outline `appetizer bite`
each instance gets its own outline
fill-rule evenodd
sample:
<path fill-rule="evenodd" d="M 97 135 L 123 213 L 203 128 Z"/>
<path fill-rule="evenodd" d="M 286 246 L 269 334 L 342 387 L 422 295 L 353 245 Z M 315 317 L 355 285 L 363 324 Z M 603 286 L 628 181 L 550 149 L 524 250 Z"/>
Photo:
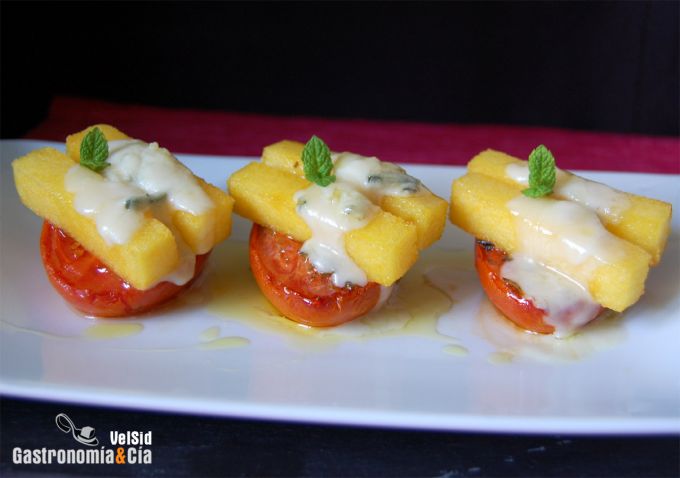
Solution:
<path fill-rule="evenodd" d="M 659 262 L 670 232 L 671 205 L 661 201 L 622 192 L 556 168 L 552 154 L 542 144 L 532 152 L 527 162 L 493 150 L 484 151 L 470 161 L 467 174 L 452 183 L 450 221 L 476 237 L 475 262 L 482 286 L 491 302 L 512 322 L 531 332 L 567 336 L 596 317 L 605 309 L 621 312 L 637 302 L 643 293 L 649 268 Z"/>
<path fill-rule="evenodd" d="M 141 313 L 174 297 L 199 275 L 212 248 L 230 234 L 233 199 L 223 191 L 196 177 L 166 149 L 131 138 L 109 125 L 96 125 L 66 138 L 66 155 L 52 148 L 41 148 L 12 162 L 16 187 L 23 204 L 44 219 L 40 244 L 42 260 L 51 283 L 67 302 L 85 314 L 100 317 L 118 317 Z"/>
<path fill-rule="evenodd" d="M 264 148 L 262 161 L 252 163 L 233 174 L 228 181 L 229 190 L 236 202 L 234 212 L 254 222 L 250 238 L 250 263 L 255 278 L 264 295 L 285 317 L 309 326 L 333 326 L 355 319 L 378 307 L 386 300 L 393 285 L 406 273 L 416 260 L 420 251 L 439 239 L 445 227 L 447 204 L 397 165 L 351 153 L 332 153 L 323 141 L 314 136 L 306 145 L 290 141 L 282 141 Z"/>

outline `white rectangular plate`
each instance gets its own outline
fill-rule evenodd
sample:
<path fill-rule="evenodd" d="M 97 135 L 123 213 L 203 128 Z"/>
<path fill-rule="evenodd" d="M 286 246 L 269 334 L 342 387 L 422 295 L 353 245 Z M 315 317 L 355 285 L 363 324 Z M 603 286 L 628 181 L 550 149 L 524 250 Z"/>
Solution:
<path fill-rule="evenodd" d="M 669 244 L 660 266 L 651 271 L 644 298 L 620 317 L 610 317 L 588 327 L 578 336 L 565 340 L 522 334 L 498 316 L 482 296 L 472 265 L 472 239 L 448 224 L 444 238 L 425 254 L 400 287 L 398 304 L 371 320 L 321 334 L 301 331 L 272 316 L 270 306 L 257 294 L 247 268 L 245 240 L 251 225 L 236 217 L 232 237 L 213 252 L 210 266 L 200 283 L 174 304 L 147 316 L 115 321 L 94 321 L 72 311 L 52 289 L 42 268 L 39 252 L 40 219 L 21 205 L 14 188 L 10 160 L 38 147 L 57 144 L 32 141 L 5 141 L 1 143 L 2 189 L 0 245 L 0 393 L 12 396 L 154 410 L 308 422 L 473 431 L 571 433 L 680 433 L 680 225 L 676 214 Z M 671 202 L 676 212 L 680 205 L 679 176 L 611 173 L 582 173 L 588 177 L 622 189 Z M 198 175 L 224 189 L 227 177 L 249 159 L 184 155 L 179 157 Z M 451 181 L 463 173 L 463 167 L 407 166 L 407 170 L 448 200 Z"/>

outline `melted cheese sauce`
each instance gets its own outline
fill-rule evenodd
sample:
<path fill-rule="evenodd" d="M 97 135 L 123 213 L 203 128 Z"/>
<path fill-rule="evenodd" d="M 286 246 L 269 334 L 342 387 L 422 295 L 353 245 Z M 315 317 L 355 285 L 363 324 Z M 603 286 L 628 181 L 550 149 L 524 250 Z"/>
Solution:
<path fill-rule="evenodd" d="M 74 165 L 68 172 L 65 179 L 66 190 L 75 194 L 74 206 L 79 213 L 94 219 L 100 234 L 108 244 L 125 244 L 143 223 L 146 207 L 154 202 L 167 201 L 172 209 L 185 211 L 195 215 L 201 214 L 213 207 L 212 202 L 200 186 L 190 171 L 172 156 L 167 149 L 159 147 L 157 143 L 148 144 L 135 140 L 109 141 L 109 166 L 99 174 L 79 165 Z"/>
<path fill-rule="evenodd" d="M 505 262 L 501 270 L 502 277 L 520 285 L 525 297 L 531 298 L 535 306 L 546 311 L 544 321 L 555 328 L 554 335 L 561 338 L 571 335 L 574 331 L 587 323 L 596 315 L 600 308 L 583 285 L 575 281 L 556 270 L 539 263 L 526 255 L 514 254 L 511 260 Z"/>
<path fill-rule="evenodd" d="M 347 254 L 344 243 L 344 233 L 366 226 L 379 209 L 360 193 L 343 183 L 334 182 L 325 188 L 315 184 L 304 190 L 299 191 L 294 195 L 298 213 L 305 221 L 312 231 L 312 237 L 303 244 L 301 252 L 308 255 L 310 261 L 320 273 L 332 273 L 333 284 L 341 288 L 348 284 L 366 285 L 368 281 L 366 275 Z"/>
<path fill-rule="evenodd" d="M 616 222 L 620 220 L 623 213 L 630 205 L 630 200 L 626 194 L 603 184 L 566 173 L 558 169 L 553 195 L 556 197 L 576 202 L 596 211 L 600 215 L 605 215 L 612 221 Z M 506 175 L 514 181 L 523 185 L 528 185 L 529 172 L 528 167 L 523 165 L 509 164 L 506 168 Z"/>
<path fill-rule="evenodd" d="M 112 165 L 103 170 L 103 174 L 109 181 L 121 183 L 132 183 L 145 193 L 151 195 L 165 194 L 173 209 L 187 212 L 193 215 L 200 215 L 213 207 L 213 203 L 201 187 L 191 171 L 176 159 L 167 149 L 159 147 L 155 142 L 149 144 L 136 140 L 109 141 L 109 157 L 108 162 Z"/>
<path fill-rule="evenodd" d="M 77 164 L 70 168 L 65 177 L 65 186 L 67 190 L 75 195 L 73 203 L 74 207 L 80 214 L 94 219 L 100 236 L 109 244 L 123 244 L 129 241 L 138 228 L 143 224 L 144 214 L 140 210 L 125 208 L 125 204 L 128 198 L 144 195 L 143 191 L 131 184 L 111 182 L 106 180 L 103 176 Z"/>
<path fill-rule="evenodd" d="M 530 198 L 520 195 L 510 201 L 507 206 L 516 220 L 520 252 L 527 251 L 535 260 L 544 263 L 564 262 L 560 265 L 585 266 L 594 261 L 601 263 L 611 263 L 619 257 L 621 252 L 618 246 L 618 239 L 605 229 L 596 215 L 589 209 L 579 204 L 568 201 L 560 201 Z M 581 282 L 589 278 L 589 271 L 581 278 Z M 577 269 L 589 269 L 588 267 L 580 267 Z"/>
<path fill-rule="evenodd" d="M 620 221 L 623 213 L 630 205 L 630 201 L 628 197 L 625 193 L 618 191 L 603 184 L 571 175 L 567 180 L 558 184 L 557 191 L 557 196 L 577 202 L 595 211 L 600 215 L 605 215 L 615 222 Z"/>
<path fill-rule="evenodd" d="M 297 211 L 312 231 L 312 237 L 302 245 L 301 252 L 308 255 L 311 262 L 318 271 L 324 273 L 331 273 L 334 286 L 343 287 L 349 284 L 364 286 L 368 282 L 365 272 L 350 258 L 345 249 L 344 236 L 347 232 L 364 227 L 380 209 L 377 205 L 384 196 L 406 196 L 418 194 L 423 190 L 420 181 L 410 176 L 401 168 L 391 163 L 383 162 L 374 157 L 366 157 L 350 153 L 333 154 L 336 181 L 325 188 L 314 184 L 308 188 L 297 192 L 294 197 L 297 204 Z"/>
<path fill-rule="evenodd" d="M 423 188 L 419 180 L 409 175 L 400 167 L 392 163 L 380 161 L 377 157 L 366 157 L 351 153 L 341 153 L 334 155 L 335 173 L 337 180 L 351 185 L 378 205 L 384 196 L 409 196 L 421 193 Z"/>
<path fill-rule="evenodd" d="M 77 164 L 68 171 L 65 178 L 65 188 L 74 195 L 74 208 L 81 214 L 94 219 L 99 233 L 108 245 L 126 244 L 142 225 L 149 213 L 161 221 L 171 230 L 177 242 L 180 258 L 177 268 L 170 274 L 159 281 L 169 281 L 182 286 L 193 276 L 195 261 L 194 254 L 173 225 L 171 217 L 173 211 L 180 210 L 195 215 L 202 214 L 214 206 L 212 202 L 191 172 L 174 157 L 167 149 L 159 147 L 157 143 L 149 144 L 136 140 L 109 141 L 109 166 L 99 174 Z"/>
<path fill-rule="evenodd" d="M 394 291 L 398 285 L 386 286 L 380 285 L 380 295 L 378 300 L 374 306 L 370 311 L 371 313 L 380 311 L 387 302 L 391 297 Z"/>
<path fill-rule="evenodd" d="M 594 212 L 586 207 L 577 203 L 544 199 L 535 199 L 519 196 L 508 202 L 508 207 L 516 219 L 518 250 L 513 255 L 514 259 L 503 266 L 502 275 L 519 285 L 525 293 L 534 299 L 536 304 L 547 312 L 546 322 L 556 327 L 557 336 L 567 336 L 586 322 L 591 313 L 599 308 L 588 292 L 593 272 L 599 265 L 614 262 L 622 253 L 617 243 L 618 239 L 605 229 Z"/>

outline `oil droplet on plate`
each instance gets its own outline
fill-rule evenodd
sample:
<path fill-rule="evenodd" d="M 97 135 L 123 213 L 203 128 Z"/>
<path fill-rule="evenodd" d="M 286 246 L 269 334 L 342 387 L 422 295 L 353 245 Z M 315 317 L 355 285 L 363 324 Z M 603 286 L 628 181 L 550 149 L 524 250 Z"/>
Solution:
<path fill-rule="evenodd" d="M 514 360 L 514 355 L 507 351 L 498 351 L 492 353 L 487 357 L 487 361 L 492 364 L 495 365 L 508 364 Z"/>
<path fill-rule="evenodd" d="M 323 349 L 336 345 L 341 339 L 361 339 L 403 335 L 418 335 L 441 340 L 448 338 L 437 332 L 437 319 L 451 309 L 453 301 L 447 292 L 430 281 L 425 272 L 436 266 L 458 267 L 461 263 L 471 261 L 469 252 L 438 249 L 424 251 L 415 266 L 401 279 L 392 295 L 383 308 L 364 317 L 336 327 L 318 328 L 301 325 L 283 317 L 262 295 L 249 269 L 248 246 L 246 242 L 230 241 L 214 251 L 211 262 L 213 270 L 230 272 L 211 274 L 205 285 L 210 291 L 208 311 L 227 320 L 236 320 L 254 328 L 283 335 L 295 345 L 307 348 Z"/>
<path fill-rule="evenodd" d="M 515 356 L 548 363 L 567 363 L 582 359 L 592 354 L 614 346 L 622 342 L 625 338 L 625 332 L 621 326 L 621 315 L 610 311 L 604 312 L 601 317 L 586 325 L 573 336 L 562 339 L 549 335 L 530 333 L 516 326 L 508 319 L 503 316 L 485 297 L 480 303 L 476 323 L 477 333 L 487 341 L 494 345 L 498 350 L 509 351 Z"/>
<path fill-rule="evenodd" d="M 210 341 L 215 339 L 219 337 L 220 332 L 220 328 L 217 326 L 212 326 L 203 331 L 200 335 L 200 339 L 204 341 Z"/>
<path fill-rule="evenodd" d="M 468 349 L 461 345 L 455 344 L 449 344 L 444 346 L 442 350 L 447 354 L 460 357 L 467 356 L 469 353 Z"/>
<path fill-rule="evenodd" d="M 207 311 L 223 319 L 237 321 L 255 329 L 284 336 L 303 346 L 306 339 L 314 333 L 314 329 L 294 322 L 282 317 L 261 293 L 253 277 L 249 267 L 249 254 L 247 242 L 230 241 L 222 244 L 213 251 L 203 286 L 207 293 Z M 317 342 L 314 346 L 321 345 Z"/>
<path fill-rule="evenodd" d="M 246 346 L 250 344 L 250 340 L 246 338 L 242 337 L 234 336 L 229 337 L 223 337 L 212 340 L 206 343 L 202 344 L 198 347 L 204 350 L 212 350 L 234 348 L 242 347 Z"/>
<path fill-rule="evenodd" d="M 102 339 L 112 339 L 132 336 L 141 333 L 143 329 L 143 325 L 138 323 L 120 322 L 101 322 L 102 319 L 98 319 L 100 322 L 93 325 L 85 330 L 84 336 L 88 338 L 101 340 Z"/>

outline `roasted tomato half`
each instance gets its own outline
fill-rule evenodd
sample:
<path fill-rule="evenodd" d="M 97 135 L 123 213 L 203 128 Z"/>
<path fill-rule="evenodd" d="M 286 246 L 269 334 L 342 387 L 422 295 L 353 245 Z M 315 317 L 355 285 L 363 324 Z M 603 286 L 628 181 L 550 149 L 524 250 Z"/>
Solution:
<path fill-rule="evenodd" d="M 475 247 L 475 264 L 482 287 L 490 301 L 509 319 L 517 325 L 529 331 L 545 334 L 550 334 L 554 332 L 554 327 L 544 322 L 545 311 L 535 306 L 531 300 L 523 295 L 522 291 L 513 283 L 504 279 L 501 274 L 502 266 L 508 258 L 507 252 L 495 247 L 492 243 L 476 240 Z"/>
<path fill-rule="evenodd" d="M 369 283 L 364 286 L 338 287 L 333 284 L 330 274 L 319 273 L 304 254 L 300 253 L 301 243 L 286 235 L 254 223 L 250 237 L 250 264 L 255 278 L 263 294 L 282 314 L 292 320 L 307 325 L 319 327 L 333 326 L 349 321 L 366 314 L 374 308 L 380 298 L 381 288 L 378 283 Z"/>
<path fill-rule="evenodd" d="M 545 322 L 546 311 L 537 307 L 530 298 L 526 297 L 518 285 L 503 278 L 501 274 L 502 266 L 509 258 L 506 252 L 496 247 L 491 243 L 477 239 L 475 247 L 475 265 L 483 288 L 490 301 L 509 319 L 523 329 L 540 334 L 553 334 L 556 328 Z M 574 320 L 575 316 L 595 318 L 602 312 L 602 308 L 593 308 L 581 303 L 574 303 L 573 306 L 568 307 L 563 310 L 561 316 L 554 319 L 567 323 Z"/>
<path fill-rule="evenodd" d="M 209 253 L 196 257 L 194 276 L 188 283 L 180 286 L 170 282 L 162 282 L 147 290 L 136 289 L 111 270 L 95 256 L 83 248 L 83 246 L 59 228 L 45 221 L 43 225 L 40 244 L 42 260 L 50 282 L 65 300 L 83 314 L 100 317 L 122 317 L 141 313 L 169 300 L 188 287 L 203 270 Z"/>

